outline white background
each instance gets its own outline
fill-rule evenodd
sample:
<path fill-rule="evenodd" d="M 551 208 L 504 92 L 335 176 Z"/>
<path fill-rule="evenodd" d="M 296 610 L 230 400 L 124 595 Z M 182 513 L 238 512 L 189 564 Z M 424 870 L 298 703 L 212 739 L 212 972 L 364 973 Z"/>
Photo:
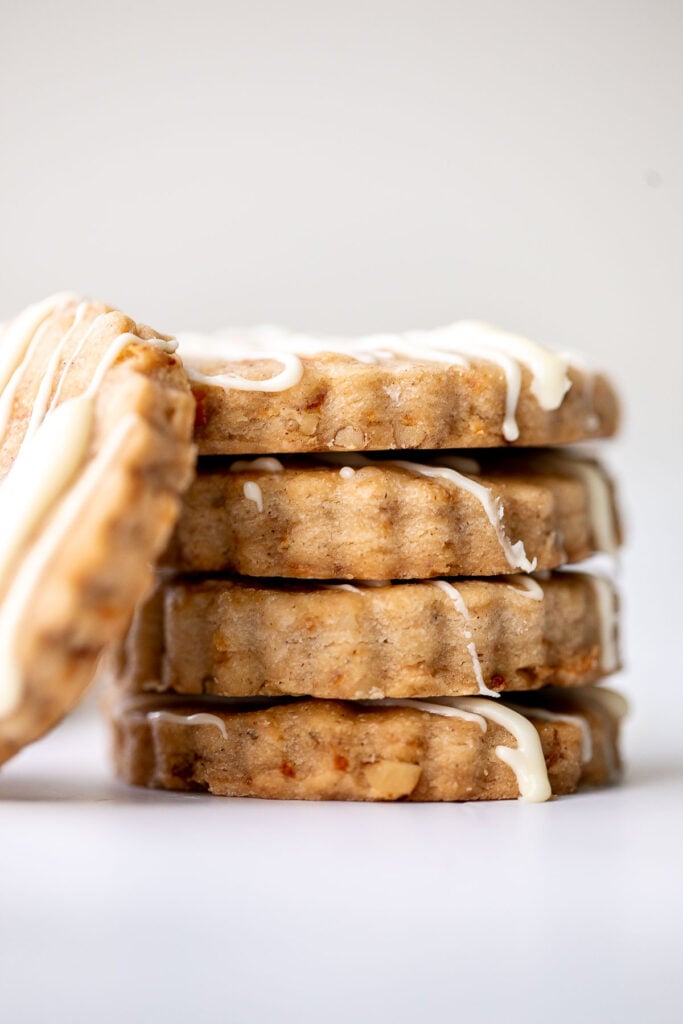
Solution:
<path fill-rule="evenodd" d="M 8 1021 L 362 1020 L 677 1021 L 681 1019 L 683 716 L 681 709 L 681 465 L 683 349 L 681 298 L 683 59 L 683 4 L 664 0 L 597 2 L 244 2 L 1 2 L 0 7 L 0 318 L 62 287 L 100 297 L 165 331 L 264 321 L 337 332 L 430 326 L 463 317 L 483 318 L 559 347 L 579 349 L 610 371 L 624 393 L 625 430 L 607 455 L 619 478 L 630 539 L 623 574 L 628 671 L 619 683 L 635 704 L 625 744 L 630 767 L 624 787 L 543 806 L 315 806 L 188 799 L 128 791 L 111 780 L 97 718 L 84 712 L 3 770 L 0 786 L 0 1015 Z"/>

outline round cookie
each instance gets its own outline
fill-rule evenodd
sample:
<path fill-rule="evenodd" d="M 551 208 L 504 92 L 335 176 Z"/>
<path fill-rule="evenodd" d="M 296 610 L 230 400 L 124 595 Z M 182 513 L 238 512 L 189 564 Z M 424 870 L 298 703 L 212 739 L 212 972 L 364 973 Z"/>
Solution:
<path fill-rule="evenodd" d="M 573 791 L 581 784 L 594 785 L 610 782 L 618 773 L 617 735 L 624 702 L 615 694 L 590 688 L 561 696 L 534 695 L 532 705 L 518 709 L 488 698 L 447 698 L 439 700 L 353 703 L 319 700 L 239 703 L 161 698 L 133 698 L 119 703 L 112 712 L 115 769 L 120 778 L 132 784 L 181 791 L 207 790 L 214 795 L 282 799 L 453 801 L 513 799 L 519 797 L 535 802 Z"/>
<path fill-rule="evenodd" d="M 273 328 L 226 332 L 210 336 L 180 335 L 180 348 L 197 402 L 196 435 L 200 454 L 250 454 L 408 449 L 477 448 L 508 445 L 543 446 L 611 436 L 619 425 L 616 395 L 606 378 L 583 367 L 579 358 L 556 353 L 536 343 L 480 324 L 464 322 L 436 330 L 353 339 L 310 338 Z"/>
<path fill-rule="evenodd" d="M 153 582 L 151 565 L 165 545 L 177 517 L 181 496 L 193 472 L 194 450 L 191 439 L 194 403 L 173 342 L 113 309 L 69 295 L 59 295 L 31 307 L 3 327 L 0 337 L 0 662 L 0 764 L 48 730 L 74 705 L 91 679 L 104 646 L 123 637 L 135 606 Z"/>
<path fill-rule="evenodd" d="M 138 611 L 122 651 L 117 674 L 131 693 L 157 692 L 234 697 L 294 695 L 347 700 L 471 695 L 533 690 L 549 684 L 570 687 L 588 685 L 619 667 L 616 631 L 616 595 L 608 580 L 568 571 L 539 578 L 520 576 L 489 579 L 438 580 L 370 586 L 362 584 L 301 584 L 271 581 L 184 578 L 160 582 L 154 594 Z"/>
<path fill-rule="evenodd" d="M 513 452 L 479 453 L 477 461 L 446 455 L 424 462 L 352 455 L 342 457 L 239 460 L 228 465 L 207 459 L 186 495 L 179 523 L 164 561 L 171 568 L 196 572 L 232 572 L 248 576 L 318 579 L 423 579 L 438 576 L 485 576 L 552 568 L 584 559 L 597 550 L 616 549 L 620 538 L 610 483 L 595 462 L 557 455 L 535 467 L 533 456 L 515 459 Z"/>

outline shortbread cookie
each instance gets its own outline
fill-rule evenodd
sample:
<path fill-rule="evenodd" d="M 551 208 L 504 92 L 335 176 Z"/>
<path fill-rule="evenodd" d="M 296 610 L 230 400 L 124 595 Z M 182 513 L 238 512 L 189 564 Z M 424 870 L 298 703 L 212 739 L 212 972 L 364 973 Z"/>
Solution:
<path fill-rule="evenodd" d="M 495 579 L 436 580 L 380 586 L 341 584 L 302 585 L 207 579 L 162 582 L 137 615 L 124 647 L 119 674 L 133 692 L 157 691 L 236 697 L 295 695 L 348 700 L 484 694 L 535 689 L 550 684 L 572 687 L 586 685 L 615 670 L 619 664 L 616 636 L 616 594 L 607 580 L 578 573 L 557 573 L 544 580 L 522 575 Z"/>
<path fill-rule="evenodd" d="M 459 801 L 524 798 L 533 802 L 576 790 L 579 784 L 604 784 L 618 772 L 617 736 L 621 702 L 617 695 L 590 689 L 560 700 L 534 697 L 534 703 L 519 712 L 494 699 L 478 697 L 444 698 L 440 701 L 406 701 L 363 704 L 312 700 L 233 706 L 198 700 L 176 703 L 167 699 L 139 698 L 119 705 L 113 715 L 115 769 L 120 777 L 129 783 L 173 790 L 207 790 L 215 795 L 287 799 Z"/>
<path fill-rule="evenodd" d="M 462 323 L 438 330 L 346 340 L 302 337 L 272 328 L 210 336 L 181 335 L 181 351 L 197 400 L 197 438 L 201 454 L 269 453 L 409 449 L 476 448 L 506 445 L 549 445 L 609 436 L 616 431 L 618 416 L 616 397 L 608 381 L 540 345 L 475 323 Z"/>
<path fill-rule="evenodd" d="M 510 451 L 482 462 L 446 456 L 428 463 L 357 456 L 329 457 L 324 461 L 260 459 L 224 464 L 207 460 L 185 498 L 181 517 L 165 563 L 176 569 L 206 572 L 229 571 L 249 576 L 329 579 L 422 579 L 437 576 L 492 575 L 551 568 L 583 559 L 600 548 L 616 548 L 620 536 L 610 486 L 599 467 L 591 461 L 553 455 L 553 467 L 534 469 L 533 461 L 516 463 Z"/>
<path fill-rule="evenodd" d="M 69 296 L 58 296 L 30 308 L 5 327 L 0 336 L 0 433 L 2 440 L 0 474 L 0 763 L 49 729 L 70 709 L 92 677 L 101 648 L 124 635 L 136 603 L 148 590 L 152 580 L 151 564 L 166 543 L 177 516 L 180 494 L 189 482 L 194 459 L 191 437 L 194 407 L 187 380 L 171 341 L 108 307 Z"/>

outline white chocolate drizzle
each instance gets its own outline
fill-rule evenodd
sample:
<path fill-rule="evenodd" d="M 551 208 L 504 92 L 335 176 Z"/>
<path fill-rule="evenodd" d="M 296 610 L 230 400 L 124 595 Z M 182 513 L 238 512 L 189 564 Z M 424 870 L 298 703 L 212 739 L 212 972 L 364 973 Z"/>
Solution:
<path fill-rule="evenodd" d="M 426 582 L 430 585 L 444 592 L 462 617 L 467 650 L 470 657 L 478 691 L 482 695 L 499 698 L 500 694 L 487 686 L 484 680 L 477 650 L 472 637 L 469 612 L 468 608 L 459 590 L 452 584 L 443 580 L 431 580 Z"/>
<path fill-rule="evenodd" d="M 167 722 L 184 726 L 212 726 L 218 728 L 226 742 L 228 738 L 227 730 L 224 721 L 216 715 L 204 712 L 188 714 L 183 714 L 166 710 L 155 710 L 146 712 L 147 720 L 154 722 Z"/>
<path fill-rule="evenodd" d="M 128 343 L 150 344 L 165 351 L 174 351 L 174 343 L 154 338 L 147 341 L 126 332 L 113 339 L 105 351 L 85 392 L 45 411 L 66 338 L 61 338 L 48 363 L 45 380 L 39 389 L 36 405 L 14 462 L 0 485 L 0 587 L 4 592 L 0 609 L 0 716 L 11 714 L 20 699 L 22 681 L 17 659 L 17 643 L 37 585 L 85 508 L 103 483 L 106 474 L 140 422 L 136 414 L 124 417 L 83 472 L 93 431 L 97 394 L 106 373 Z M 5 330 L 0 347 L 0 389 L 0 402 L 8 394 L 13 398 L 39 337 L 50 317 L 78 298 L 59 295 L 25 311 Z M 70 333 L 85 311 L 81 302 L 66 335 Z M 86 338 L 101 319 L 97 316 L 86 333 Z M 58 391 L 71 363 L 63 369 Z M 38 538 L 25 549 L 34 534 Z"/>
<path fill-rule="evenodd" d="M 190 333 L 180 335 L 180 353 L 190 378 L 197 383 L 238 390 L 273 392 L 284 391 L 298 384 L 305 370 L 301 359 L 327 353 L 341 354 L 369 364 L 408 359 L 468 368 L 470 359 L 494 363 L 503 371 L 506 381 L 506 398 L 502 429 L 505 440 L 514 441 L 520 437 L 516 414 L 522 383 L 522 366 L 531 373 L 531 393 L 545 412 L 558 409 L 571 385 L 567 372 L 569 361 L 565 354 L 554 352 L 537 343 L 475 321 L 464 321 L 429 331 L 413 331 L 402 334 L 376 335 L 355 339 L 313 338 L 269 326 L 247 331 L 232 330 L 204 336 Z M 248 379 L 224 370 L 225 364 L 268 359 L 282 364 L 283 369 L 272 377 L 261 380 Z"/>
<path fill-rule="evenodd" d="M 472 459 L 458 456 L 442 456 L 428 464 L 405 460 L 372 459 L 361 453 L 343 454 L 327 453 L 316 457 L 322 464 L 337 465 L 342 459 L 356 470 L 367 468 L 397 467 L 414 474 L 434 479 L 440 479 L 451 485 L 472 495 L 480 504 L 494 531 L 505 558 L 512 569 L 520 569 L 524 572 L 534 572 L 538 559 L 529 560 L 522 540 L 511 543 L 504 528 L 504 507 L 502 501 L 486 486 L 464 473 L 478 473 L 480 469 L 479 463 Z M 248 462 L 243 468 L 248 468 Z"/>
<path fill-rule="evenodd" d="M 536 601 L 544 601 L 544 591 L 537 580 L 528 575 L 520 575 L 515 578 L 515 584 L 507 584 L 508 588 L 522 595 L 528 599 Z"/>
<path fill-rule="evenodd" d="M 0 442 L 5 441 L 16 397 L 23 380 L 25 367 L 29 362 L 36 348 L 39 344 L 46 325 L 49 325 L 49 316 L 46 320 L 42 321 L 29 341 L 24 353 L 24 358 L 16 367 L 0 394 Z"/>
<path fill-rule="evenodd" d="M 236 460 L 229 467 L 229 472 L 245 472 L 254 471 L 275 474 L 283 472 L 284 467 L 281 461 L 274 457 L 260 457 L 250 460 Z M 264 506 L 262 489 L 256 481 L 246 481 L 243 486 L 243 493 L 245 498 L 255 503 L 259 513 L 263 512 Z"/>
<path fill-rule="evenodd" d="M 285 391 L 295 386 L 303 377 L 304 368 L 300 358 L 294 352 L 280 351 L 270 346 L 259 351 L 251 350 L 251 346 L 236 349 L 226 336 L 217 335 L 209 338 L 193 334 L 184 334 L 182 341 L 182 352 L 181 357 L 189 379 L 195 383 L 222 387 L 227 390 L 252 391 L 269 393 Z M 235 360 L 253 360 L 258 358 L 269 359 L 282 365 L 282 370 L 271 377 L 259 380 L 246 378 L 236 373 L 220 372 L 220 367 Z"/>
<path fill-rule="evenodd" d="M 618 555 L 619 546 L 618 529 L 611 489 L 606 474 L 594 461 L 565 454 L 559 456 L 549 452 L 533 453 L 530 459 L 531 465 L 542 471 L 572 476 L 583 482 L 587 493 L 592 529 L 597 550 L 612 556 Z"/>
<path fill-rule="evenodd" d="M 26 308 L 3 332 L 0 348 L 0 441 L 5 438 L 15 398 L 22 380 L 25 368 L 30 360 L 32 354 L 40 340 L 41 331 L 53 315 L 75 301 L 76 297 L 68 293 L 62 293 Z"/>
<path fill-rule="evenodd" d="M 600 428 L 600 418 L 595 409 L 595 394 L 596 372 L 588 363 L 584 355 L 575 351 L 566 351 L 564 355 L 569 364 L 582 371 L 584 375 L 582 392 L 585 409 L 585 427 L 590 433 L 594 433 Z"/>
<path fill-rule="evenodd" d="M 507 704 L 521 714 L 526 714 L 548 722 L 566 722 L 577 727 L 581 733 L 581 760 L 584 765 L 591 761 L 593 754 L 593 741 L 590 726 L 586 719 L 580 715 L 555 712 L 550 710 L 529 705 L 520 706 L 512 704 Z"/>
<path fill-rule="evenodd" d="M 73 322 L 70 328 L 57 346 L 50 359 L 34 401 L 30 419 L 24 437 L 23 443 L 25 444 L 35 432 L 45 417 L 49 402 L 51 410 L 55 407 L 59 396 L 57 392 L 50 403 L 50 398 L 58 366 L 75 330 L 81 323 L 88 306 L 87 302 L 81 302 L 76 309 Z M 88 336 L 89 332 L 85 332 L 76 350 L 79 351 Z M 66 368 L 60 379 L 60 390 L 66 375 Z M 71 366 L 73 361 L 73 356 L 66 365 Z"/>
<path fill-rule="evenodd" d="M 597 549 L 613 556 L 617 555 L 619 547 L 618 533 L 611 491 L 605 474 L 594 464 L 588 461 L 568 459 L 566 463 L 570 472 L 583 480 L 587 489 L 596 545 Z"/>
<path fill-rule="evenodd" d="M 362 590 L 359 587 L 349 583 L 341 582 L 329 582 L 320 584 L 322 589 L 333 590 L 339 590 L 358 594 L 362 594 Z"/>
<path fill-rule="evenodd" d="M 279 473 L 284 471 L 284 466 L 281 461 L 273 457 L 268 456 L 266 457 L 260 457 L 248 460 L 237 460 L 231 463 L 229 468 L 230 472 L 257 471 L 272 473 Z"/>
<path fill-rule="evenodd" d="M 6 578 L 22 547 L 50 508 L 56 501 L 82 462 L 91 426 L 91 405 L 86 400 L 60 406 L 50 418 L 49 430 L 39 431 L 27 444 L 23 445 L 9 472 L 0 486 L 0 581 Z"/>
<path fill-rule="evenodd" d="M 259 513 L 262 513 L 264 508 L 262 491 L 259 485 L 253 481 L 244 482 L 243 489 L 243 493 L 246 499 L 255 503 Z"/>
<path fill-rule="evenodd" d="M 10 714 L 16 707 L 21 695 L 21 681 L 16 648 L 22 625 L 28 615 L 36 588 L 52 560 L 93 497 L 103 485 L 119 452 L 125 447 L 131 432 L 137 426 L 138 418 L 132 415 L 124 418 L 58 508 L 48 527 L 29 551 L 13 577 L 0 609 L 0 718 Z M 62 445 L 70 438 L 76 442 L 72 453 L 83 455 L 84 449 L 79 443 L 83 435 L 78 435 L 78 428 L 88 430 L 86 417 L 80 418 L 85 408 L 79 405 L 72 415 L 64 415 L 58 424 L 48 423 L 54 447 L 35 447 L 34 453 L 46 457 L 50 450 L 63 453 Z M 66 459 L 61 464 L 62 473 L 57 472 L 50 480 L 52 486 L 49 507 L 58 500 L 62 490 L 67 486 L 78 464 L 73 457 L 67 466 Z M 33 522 L 41 521 L 28 501 L 36 498 L 35 494 L 23 494 L 17 489 L 26 511 L 35 513 L 30 517 Z M 1 550 L 2 577 L 9 575 L 9 560 L 4 536 Z M 10 480 L 11 470 L 0 488 L 0 522 L 5 520 L 5 486 Z M 57 410 L 65 409 L 69 403 L 64 403 Z M 40 430 L 33 441 L 41 439 Z M 42 502 L 45 492 L 37 496 Z"/>
<path fill-rule="evenodd" d="M 511 733 L 517 744 L 514 748 L 499 744 L 495 749 L 496 756 L 511 768 L 517 780 L 521 800 L 528 802 L 545 802 L 552 795 L 544 756 L 539 734 L 532 724 L 521 714 L 507 705 L 484 697 L 438 697 L 428 701 L 409 699 L 388 699 L 374 703 L 374 707 L 395 706 L 411 707 L 429 714 L 447 716 L 455 710 L 461 718 L 465 712 L 477 719 L 482 731 L 486 731 L 488 719 Z"/>
<path fill-rule="evenodd" d="M 619 662 L 617 631 L 617 598 L 616 593 L 610 581 L 603 577 L 596 575 L 589 576 L 598 607 L 598 614 L 600 634 L 600 667 L 606 672 L 612 672 L 618 668 Z"/>
<path fill-rule="evenodd" d="M 618 692 L 604 686 L 598 687 L 583 687 L 572 692 L 581 699 L 601 707 L 603 711 L 619 722 L 628 714 L 629 708 L 628 701 Z"/>
<path fill-rule="evenodd" d="M 381 708 L 389 706 L 403 707 L 443 717 L 453 717 L 476 724 L 485 733 L 487 728 L 485 719 L 482 715 L 459 707 L 455 704 L 436 703 L 433 699 L 428 701 L 415 698 L 385 698 L 371 699 L 365 700 L 358 700 L 359 704 L 374 708 Z M 454 697 L 454 701 L 460 699 Z"/>
<path fill-rule="evenodd" d="M 554 352 L 532 341 L 507 332 L 503 332 L 485 324 L 474 322 L 466 322 L 457 326 L 464 332 L 474 334 L 469 354 L 473 356 L 477 344 L 488 351 L 488 358 L 504 355 L 527 368 L 532 376 L 531 392 L 537 400 L 542 409 L 548 411 L 558 409 L 571 386 L 567 373 L 569 361 L 563 353 Z M 462 342 L 458 347 L 462 352 Z"/>
<path fill-rule="evenodd" d="M 503 526 L 504 508 L 499 498 L 494 496 L 490 489 L 453 468 L 437 464 L 430 465 L 404 460 L 393 460 L 383 464 L 396 466 L 409 472 L 431 478 L 440 479 L 472 495 L 481 505 L 494 531 L 499 544 L 510 567 L 514 569 L 520 569 L 525 572 L 533 572 L 537 563 L 536 558 L 529 560 L 522 540 L 511 543 Z"/>
<path fill-rule="evenodd" d="M 56 312 L 79 298 L 69 293 L 60 293 L 27 308 L 7 325 L 2 335 L 2 343 L 0 347 L 0 391 L 4 391 L 13 374 L 25 360 L 28 349 L 35 334 L 43 323 Z"/>
<path fill-rule="evenodd" d="M 496 755 L 511 768 L 516 777 L 520 793 L 520 798 L 529 802 L 542 802 L 548 800 L 552 794 L 542 747 L 538 732 L 525 717 L 504 704 L 479 697 L 462 697 L 458 698 L 441 698 L 447 701 L 458 701 L 457 706 L 477 713 L 499 725 L 512 734 L 517 744 L 516 748 L 500 745 L 496 746 Z"/>
<path fill-rule="evenodd" d="M 609 780 L 612 781 L 619 776 L 619 767 L 615 745 L 612 741 L 612 734 L 615 727 L 628 712 L 628 703 L 622 695 L 605 687 L 580 687 L 572 691 L 572 698 L 600 719 L 605 733 L 605 740 L 603 747 L 605 766 Z"/>

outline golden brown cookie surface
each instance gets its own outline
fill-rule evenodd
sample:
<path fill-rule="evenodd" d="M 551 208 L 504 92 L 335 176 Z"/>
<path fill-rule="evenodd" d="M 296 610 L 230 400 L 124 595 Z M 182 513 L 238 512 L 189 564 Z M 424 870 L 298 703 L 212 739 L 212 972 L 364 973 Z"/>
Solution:
<path fill-rule="evenodd" d="M 511 451 L 487 459 L 479 452 L 477 461 L 444 455 L 428 462 L 352 456 L 332 461 L 257 459 L 226 463 L 204 462 L 184 501 L 182 514 L 164 563 L 170 567 L 193 572 L 232 572 L 247 576 L 319 579 L 415 579 L 460 575 L 485 576 L 552 568 L 588 557 L 598 549 L 618 546 L 619 532 L 610 484 L 598 466 L 589 460 L 553 456 L 550 469 L 543 463 L 537 472 L 527 460 L 510 460 Z"/>
<path fill-rule="evenodd" d="M 543 346 L 481 325 L 465 323 L 430 331 L 355 339 L 306 338 L 273 328 L 203 337 L 181 337 L 181 354 L 187 363 L 197 401 L 197 438 L 201 454 L 224 454 L 467 448 L 513 445 L 536 446 L 575 442 L 613 435 L 618 423 L 617 397 L 603 375 L 590 373 Z"/>
<path fill-rule="evenodd" d="M 545 800 L 552 794 L 572 793 L 580 784 L 598 785 L 611 780 L 618 770 L 617 736 L 619 719 L 596 690 L 589 688 L 559 698 L 533 694 L 533 705 L 518 712 L 491 698 L 454 698 L 447 701 L 364 704 L 309 700 L 240 707 L 209 701 L 171 701 L 167 698 L 138 698 L 119 704 L 112 713 L 115 768 L 121 779 L 133 784 L 181 791 L 206 790 L 216 795 L 283 799 L 456 801 L 510 799 Z"/>
<path fill-rule="evenodd" d="M 590 684 L 618 667 L 615 594 L 608 581 L 578 573 L 557 573 L 544 580 L 520 576 L 492 579 L 437 580 L 372 587 L 346 584 L 301 585 L 243 579 L 191 579 L 163 582 L 139 612 L 126 642 L 120 673 L 131 692 L 170 692 L 235 697 L 292 695 L 343 700 L 471 695 L 479 693 L 530 690 L 551 684 L 570 687 Z"/>
<path fill-rule="evenodd" d="M 0 433 L 2 437 L 0 513 L 0 763 L 53 726 L 75 703 L 91 679 L 103 645 L 122 637 L 135 605 L 152 584 L 151 564 L 165 544 L 177 516 L 180 496 L 190 479 L 195 455 L 191 441 L 193 402 L 183 370 L 169 340 L 112 309 L 71 296 L 57 296 L 28 309 L 4 327 L 0 336 Z"/>

